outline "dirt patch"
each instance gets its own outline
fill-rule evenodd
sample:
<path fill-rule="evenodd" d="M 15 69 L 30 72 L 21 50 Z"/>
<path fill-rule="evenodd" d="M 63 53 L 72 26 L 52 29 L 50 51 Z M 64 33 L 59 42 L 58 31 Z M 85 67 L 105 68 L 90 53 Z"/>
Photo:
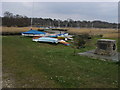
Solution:
<path fill-rule="evenodd" d="M 2 87 L 5 88 L 14 88 L 15 86 L 15 81 L 12 74 L 8 73 L 3 73 L 2 77 L 3 75 L 2 80 Z"/>

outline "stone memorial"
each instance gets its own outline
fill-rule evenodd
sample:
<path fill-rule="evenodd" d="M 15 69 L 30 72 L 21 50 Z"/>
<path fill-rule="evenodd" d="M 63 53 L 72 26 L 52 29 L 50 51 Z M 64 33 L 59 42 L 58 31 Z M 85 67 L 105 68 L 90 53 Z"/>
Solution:
<path fill-rule="evenodd" d="M 116 54 L 116 49 L 117 51 L 116 44 L 116 40 L 106 39 L 99 39 L 97 42 L 97 47 L 94 53 L 100 55 L 104 55 L 111 56 Z"/>

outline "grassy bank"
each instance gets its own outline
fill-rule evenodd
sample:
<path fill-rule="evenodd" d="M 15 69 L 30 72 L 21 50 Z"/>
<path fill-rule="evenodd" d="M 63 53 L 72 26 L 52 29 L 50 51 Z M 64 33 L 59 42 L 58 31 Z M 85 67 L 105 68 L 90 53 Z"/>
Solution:
<path fill-rule="evenodd" d="M 62 45 L 56 45 L 44 43 L 40 43 L 32 42 L 31 38 L 24 37 L 18 36 L 3 36 L 3 41 L 2 45 L 3 45 L 2 49 L 3 49 L 2 53 L 3 63 L 3 81 L 8 80 L 8 78 L 11 86 L 11 87 L 15 87 L 38 88 L 116 88 L 118 84 L 118 64 L 117 64 L 113 62 L 107 62 L 82 56 L 73 56 L 73 48 Z M 77 52 L 81 52 L 96 48 L 95 47 L 95 43 L 97 39 L 98 38 L 94 38 L 86 45 L 90 47 L 88 47 L 77 50 Z M 8 87 L 4 81 L 3 85 L 4 87 Z"/>

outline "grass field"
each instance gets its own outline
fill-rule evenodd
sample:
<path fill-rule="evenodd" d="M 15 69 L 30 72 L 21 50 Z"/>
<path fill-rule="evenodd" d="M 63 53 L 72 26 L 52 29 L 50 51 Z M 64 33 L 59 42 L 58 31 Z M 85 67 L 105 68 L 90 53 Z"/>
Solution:
<path fill-rule="evenodd" d="M 3 68 L 3 87 L 10 87 L 23 88 L 21 87 L 28 88 L 114 88 L 118 87 L 118 64 L 114 62 L 107 62 L 82 56 L 76 55 L 75 57 L 73 54 L 73 48 L 62 45 L 56 45 L 44 43 L 40 43 L 32 42 L 31 38 L 24 37 L 18 36 L 3 36 L 2 49 L 3 49 L 2 54 L 2 58 L 3 58 L 2 62 Z M 82 48 L 78 50 L 77 51 L 77 52 L 81 52 L 93 49 L 95 48 L 95 43 L 98 38 L 93 38 L 86 44 L 86 48 Z"/>

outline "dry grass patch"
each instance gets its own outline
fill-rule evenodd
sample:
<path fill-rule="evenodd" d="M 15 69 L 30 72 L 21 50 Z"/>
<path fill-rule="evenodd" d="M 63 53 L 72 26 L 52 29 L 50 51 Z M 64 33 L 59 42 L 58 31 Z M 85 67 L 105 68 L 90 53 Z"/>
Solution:
<path fill-rule="evenodd" d="M 61 28 L 63 29 L 67 29 L 68 31 L 68 33 L 75 34 L 80 34 L 87 33 L 91 35 L 103 35 L 103 37 L 108 38 L 115 38 L 120 37 L 120 35 L 118 35 L 118 30 L 114 29 L 106 29 L 92 28 L 78 28 L 80 29 L 74 28 Z M 7 33 L 5 32 L 12 33 L 18 33 L 27 31 L 31 29 L 31 27 L 2 27 L 2 31 L 0 31 L 1 32 Z M 32 29 L 37 30 L 41 28 L 33 27 Z"/>
<path fill-rule="evenodd" d="M 102 35 L 104 36 L 102 37 L 109 38 L 120 38 L 120 33 L 107 33 Z"/>
<path fill-rule="evenodd" d="M 71 28 L 68 30 L 68 32 L 73 33 L 81 33 L 79 34 L 83 33 L 87 33 L 96 34 L 94 35 L 99 34 L 112 33 L 117 33 L 118 31 L 119 30 L 111 29 L 104 29 L 90 28 L 83 28 L 79 29 Z"/>
<path fill-rule="evenodd" d="M 76 34 L 80 34 L 87 33 L 91 35 L 103 35 L 103 37 L 110 38 L 116 38 L 120 35 L 118 35 L 118 30 L 114 29 L 105 29 L 91 28 L 81 28 L 79 29 L 71 28 L 67 31 L 70 33 Z"/>
<path fill-rule="evenodd" d="M 18 33 L 27 31 L 31 29 L 32 28 L 28 27 L 2 27 L 2 32 L 11 32 Z M 37 30 L 39 28 L 33 27 L 32 29 Z"/>

